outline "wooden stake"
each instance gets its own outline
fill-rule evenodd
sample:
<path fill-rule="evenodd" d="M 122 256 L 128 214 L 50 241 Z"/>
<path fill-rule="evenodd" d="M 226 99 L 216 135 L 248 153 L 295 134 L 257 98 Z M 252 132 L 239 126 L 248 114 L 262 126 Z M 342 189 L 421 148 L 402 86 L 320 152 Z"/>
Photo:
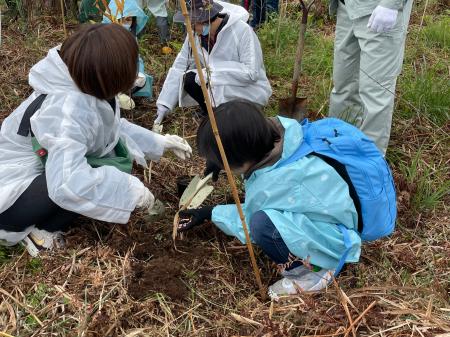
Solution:
<path fill-rule="evenodd" d="M 221 141 L 211 103 L 201 65 L 194 37 L 190 19 L 185 0 L 180 0 L 180 4 L 183 16 L 185 17 L 185 22 L 188 34 L 189 41 L 191 45 L 194 58 L 203 94 L 207 108 L 208 114 L 215 137 L 221 156 L 230 186 L 232 190 L 233 196 L 242 224 L 245 233 L 246 243 L 249 253 L 252 265 L 261 296 L 264 301 L 266 298 L 266 294 L 265 289 L 262 284 L 258 267 L 256 261 L 247 226 L 238 194 L 237 188 Z"/>
<path fill-rule="evenodd" d="M 65 38 L 67 38 L 67 34 L 65 18 L 64 11 L 64 0 L 60 0 L 61 12 L 62 19 L 63 23 L 63 27 L 64 33 Z"/>

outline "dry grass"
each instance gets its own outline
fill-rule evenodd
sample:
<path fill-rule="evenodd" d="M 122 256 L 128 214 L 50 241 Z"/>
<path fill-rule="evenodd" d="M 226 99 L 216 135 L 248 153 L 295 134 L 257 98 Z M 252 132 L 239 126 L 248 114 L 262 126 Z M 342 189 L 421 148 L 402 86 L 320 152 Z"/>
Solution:
<path fill-rule="evenodd" d="M 448 210 L 448 194 L 437 200 L 431 207 L 419 208 L 428 195 L 448 180 L 449 146 L 448 125 L 438 127 L 423 117 L 395 120 L 390 157 L 394 168 L 399 198 L 399 219 L 397 231 L 388 239 L 364 245 L 360 264 L 348 266 L 328 290 L 317 294 L 302 294 L 271 303 L 260 301 L 246 248 L 208 224 L 186 234 L 175 250 L 170 239 L 172 217 L 176 210 L 177 199 L 175 181 L 176 176 L 201 172 L 204 164 L 197 156 L 187 162 L 180 162 L 171 157 L 154 164 L 149 186 L 156 196 L 168 204 L 167 218 L 151 225 L 144 222 L 143 215 L 136 212 L 127 226 L 96 222 L 85 218 L 67 236 L 69 246 L 67 250 L 44 255 L 39 259 L 32 259 L 20 248 L 2 250 L 0 273 L 0 336 L 274 336 L 435 336 L 450 332 L 449 305 L 450 275 L 450 222 Z M 27 82 L 27 74 L 30 67 L 63 38 L 62 28 L 50 19 L 34 23 L 32 32 L 22 33 L 15 22 L 5 27 L 4 44 L 0 50 L 0 120 L 13 110 L 30 92 Z M 170 64 L 173 58 L 160 55 L 159 46 L 148 43 L 157 39 L 152 29 L 141 44 L 146 62 L 156 77 L 156 91 L 163 79 L 165 63 Z M 193 145 L 196 125 L 189 111 L 183 111 L 169 122 L 170 131 L 186 136 Z M 269 261 L 260 253 L 257 258 L 266 285 L 278 279 Z M 144 115 L 133 119 L 136 123 L 150 128 L 154 115 L 154 105 L 142 102 Z M 231 196 L 222 178 L 210 202 L 220 203 L 231 202 Z M 137 168 L 135 173 L 144 180 L 143 172 Z"/>

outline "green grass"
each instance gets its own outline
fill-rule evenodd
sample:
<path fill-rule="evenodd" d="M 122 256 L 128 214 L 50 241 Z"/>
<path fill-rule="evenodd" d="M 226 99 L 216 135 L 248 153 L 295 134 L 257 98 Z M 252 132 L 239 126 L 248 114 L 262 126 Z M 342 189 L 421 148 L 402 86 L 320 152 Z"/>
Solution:
<path fill-rule="evenodd" d="M 410 210 L 412 214 L 417 214 L 428 211 L 433 211 L 443 204 L 444 198 L 449 196 L 450 192 L 450 181 L 446 177 L 447 169 L 443 166 L 439 167 L 439 165 L 434 163 L 427 163 L 423 158 L 423 152 L 420 148 L 409 162 L 399 161 L 398 168 L 405 178 L 407 183 L 411 186 L 414 186 L 414 193 L 411 200 L 411 208 Z M 433 169 L 430 167 L 437 167 L 437 169 Z"/>
<path fill-rule="evenodd" d="M 35 310 L 41 308 L 45 303 L 44 301 L 49 291 L 49 287 L 46 284 L 40 283 L 35 285 L 34 290 L 27 294 L 25 297 L 27 304 Z M 37 320 L 33 316 L 29 315 L 25 318 L 24 324 L 24 328 L 30 331 L 34 331 L 39 326 Z"/>
<path fill-rule="evenodd" d="M 287 97 L 291 95 L 291 87 L 298 39 L 300 18 L 294 15 L 279 19 L 277 17 L 258 30 L 258 36 L 261 42 L 267 74 L 271 81 L 274 92 L 274 96 L 266 111 L 268 115 L 276 115 L 277 109 L 276 99 Z M 306 96 L 308 100 L 308 111 L 326 111 L 329 96 L 332 86 L 333 36 L 323 35 L 320 31 L 320 23 L 309 23 L 305 38 L 305 45 L 300 78 L 300 83 L 297 96 Z"/>
<path fill-rule="evenodd" d="M 9 261 L 11 257 L 10 252 L 10 248 L 2 246 L 0 246 L 0 266 L 1 266 Z"/>
<path fill-rule="evenodd" d="M 27 304 L 34 308 L 38 308 L 47 294 L 49 290 L 48 286 L 45 284 L 37 284 L 33 292 L 31 292 L 26 296 Z"/>
<path fill-rule="evenodd" d="M 398 97 L 396 104 L 396 109 L 405 120 L 416 116 L 424 116 L 440 126 L 444 125 L 449 120 L 450 100 L 450 89 L 449 62 L 450 41 L 449 37 L 450 31 L 450 18 L 435 16 L 425 18 L 423 27 L 410 27 L 405 53 L 405 58 L 402 73 L 398 81 L 397 91 Z"/>
<path fill-rule="evenodd" d="M 450 92 L 449 77 L 445 75 L 442 68 L 445 66 L 444 62 L 440 63 L 433 65 L 422 65 L 419 70 L 409 67 L 405 67 L 404 73 L 399 80 L 399 90 L 401 94 L 397 104 L 397 110 L 401 113 L 404 118 L 411 118 L 416 115 L 425 116 L 442 127 L 449 119 L 450 101 Z"/>
<path fill-rule="evenodd" d="M 422 32 L 422 37 L 427 45 L 433 48 L 441 48 L 445 51 L 450 51 L 450 17 L 446 16 L 439 19 L 431 18 L 427 21 L 431 22 L 427 26 L 423 28 Z"/>
<path fill-rule="evenodd" d="M 14 256 L 20 253 L 23 249 L 23 247 L 19 245 L 13 246 L 14 247 L 10 247 L 2 246 L 0 243 L 0 267 L 5 264 L 9 262 Z"/>
<path fill-rule="evenodd" d="M 31 274 L 35 274 L 39 273 L 42 269 L 42 260 L 39 258 L 31 258 L 28 262 L 26 266 L 28 270 Z"/>

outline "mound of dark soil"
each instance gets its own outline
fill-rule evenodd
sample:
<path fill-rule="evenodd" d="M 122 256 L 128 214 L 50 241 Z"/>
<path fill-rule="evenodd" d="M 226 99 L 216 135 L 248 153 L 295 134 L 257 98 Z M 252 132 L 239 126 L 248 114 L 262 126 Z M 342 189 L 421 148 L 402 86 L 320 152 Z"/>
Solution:
<path fill-rule="evenodd" d="M 162 293 L 168 296 L 174 301 L 179 301 L 184 299 L 188 292 L 186 285 L 181 281 L 182 271 L 181 265 L 174 259 L 167 256 L 152 259 L 148 262 L 137 262 L 132 265 L 133 274 L 128 287 L 128 292 L 134 299 L 142 299 L 154 293 Z"/>

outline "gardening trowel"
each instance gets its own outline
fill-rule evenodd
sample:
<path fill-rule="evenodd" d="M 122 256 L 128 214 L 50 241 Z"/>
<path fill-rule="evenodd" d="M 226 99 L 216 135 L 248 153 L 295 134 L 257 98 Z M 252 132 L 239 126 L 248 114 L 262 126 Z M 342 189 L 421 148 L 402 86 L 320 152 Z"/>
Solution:
<path fill-rule="evenodd" d="M 301 120 L 306 116 L 306 97 L 297 97 L 298 86 L 304 49 L 305 36 L 307 24 L 309 10 L 314 1 L 312 0 L 308 5 L 302 0 L 300 0 L 300 3 L 302 11 L 302 17 L 300 25 L 298 42 L 295 61 L 293 78 L 290 97 L 279 100 L 279 115 L 285 117 Z"/>

